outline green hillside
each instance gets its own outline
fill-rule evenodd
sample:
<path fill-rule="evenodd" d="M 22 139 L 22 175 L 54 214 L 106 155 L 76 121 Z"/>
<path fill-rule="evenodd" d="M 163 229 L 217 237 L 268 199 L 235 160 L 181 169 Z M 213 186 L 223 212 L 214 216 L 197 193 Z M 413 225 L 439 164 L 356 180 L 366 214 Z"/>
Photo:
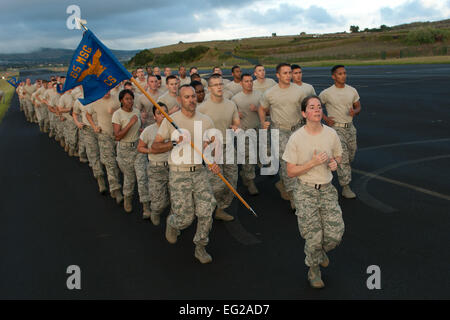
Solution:
<path fill-rule="evenodd" d="M 266 65 L 272 65 L 283 62 L 320 65 L 329 61 L 343 60 L 352 61 L 356 64 L 371 61 L 390 61 L 394 59 L 408 59 L 412 61 L 418 57 L 423 57 L 426 62 L 432 57 L 443 57 L 438 61 L 449 62 L 450 26 L 450 19 L 433 22 L 419 22 L 389 27 L 384 25 L 379 28 L 367 29 L 357 32 L 346 32 L 330 34 L 309 34 L 301 33 L 300 35 L 260 37 L 230 40 L 184 43 L 180 43 L 162 47 L 149 49 L 140 52 L 127 63 L 130 68 L 144 65 L 177 66 L 181 63 L 201 67 L 210 67 L 214 65 L 229 66 L 234 64 L 247 65 L 253 65 L 259 63 Z M 360 28 L 352 25 L 352 30 L 356 31 Z"/>

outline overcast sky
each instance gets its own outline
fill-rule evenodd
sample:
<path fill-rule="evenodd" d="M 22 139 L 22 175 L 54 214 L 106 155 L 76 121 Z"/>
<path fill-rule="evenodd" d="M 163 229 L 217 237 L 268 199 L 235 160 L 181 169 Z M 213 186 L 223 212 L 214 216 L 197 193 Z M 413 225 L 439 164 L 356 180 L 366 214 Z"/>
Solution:
<path fill-rule="evenodd" d="M 175 43 L 210 40 L 232 39 L 257 36 L 270 36 L 274 31 L 278 35 L 293 35 L 301 32 L 320 33 L 349 31 L 350 25 L 358 25 L 360 29 L 378 27 L 383 23 L 389 26 L 417 21 L 433 21 L 450 18 L 450 0 L 374 0 L 370 1 L 352 0 L 182 0 L 78 0 L 0 0 L 0 53 L 27 52 L 43 47 L 74 49 L 81 39 L 81 31 L 67 29 L 66 22 L 70 15 L 66 11 L 69 5 L 78 5 L 81 11 L 81 18 L 87 20 L 87 25 L 110 49 L 121 49 L 125 50 L 151 48 Z"/>

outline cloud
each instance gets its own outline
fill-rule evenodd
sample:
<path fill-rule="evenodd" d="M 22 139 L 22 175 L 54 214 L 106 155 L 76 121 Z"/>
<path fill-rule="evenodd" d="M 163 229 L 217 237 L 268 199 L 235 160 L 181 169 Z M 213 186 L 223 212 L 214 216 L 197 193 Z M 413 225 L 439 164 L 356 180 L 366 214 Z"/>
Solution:
<path fill-rule="evenodd" d="M 393 24 L 398 24 L 411 22 L 416 21 L 425 21 L 437 19 L 441 18 L 442 14 L 440 10 L 435 7 L 430 7 L 426 6 L 419 0 L 411 0 L 393 8 L 389 7 L 384 7 L 380 9 L 381 20 L 386 23 Z M 450 2 L 450 1 L 447 1 L 447 7 Z"/>

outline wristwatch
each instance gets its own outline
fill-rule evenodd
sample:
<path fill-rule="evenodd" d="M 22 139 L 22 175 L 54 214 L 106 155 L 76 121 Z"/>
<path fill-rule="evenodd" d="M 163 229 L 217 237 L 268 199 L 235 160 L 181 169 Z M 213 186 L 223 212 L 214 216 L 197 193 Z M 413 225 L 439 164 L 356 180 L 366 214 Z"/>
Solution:
<path fill-rule="evenodd" d="M 173 148 L 174 147 L 177 145 L 177 142 L 173 140 L 171 140 Z"/>

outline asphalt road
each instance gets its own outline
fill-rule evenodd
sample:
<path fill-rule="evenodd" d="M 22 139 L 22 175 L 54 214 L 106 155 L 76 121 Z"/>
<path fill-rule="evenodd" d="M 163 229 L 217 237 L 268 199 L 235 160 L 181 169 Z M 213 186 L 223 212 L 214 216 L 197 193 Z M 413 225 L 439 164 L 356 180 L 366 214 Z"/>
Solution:
<path fill-rule="evenodd" d="M 230 211 L 237 219 L 232 223 L 214 222 L 208 249 L 214 259 L 212 264 L 202 265 L 193 257 L 195 225 L 182 232 L 177 245 L 171 245 L 164 239 L 165 221 L 158 228 L 141 219 L 141 213 L 136 210 L 128 215 L 109 197 L 98 194 L 96 183 L 87 165 L 67 156 L 57 142 L 40 133 L 36 124 L 29 124 L 19 110 L 17 96 L 0 126 L 0 299 L 276 299 L 448 299 L 450 286 L 450 211 L 450 106 L 448 89 L 450 85 L 450 65 L 411 65 L 405 66 L 348 67 L 348 83 L 356 88 L 361 96 L 362 112 L 356 120 L 359 150 L 354 163 L 353 186 L 359 198 L 355 200 L 340 199 L 346 228 L 342 244 L 330 253 L 331 265 L 322 271 L 326 289 L 311 290 L 306 279 L 307 268 L 304 264 L 303 241 L 288 202 L 282 200 L 273 184 L 279 179 L 275 176 L 261 176 L 256 179 L 261 195 L 251 198 L 240 183 L 239 190 L 259 215 L 256 219 L 241 204 L 234 202 Z M 332 84 L 328 68 L 304 68 L 304 81 L 314 85 L 318 92 Z M 66 268 L 77 264 L 81 270 L 81 290 L 68 290 Z M 381 290 L 369 290 L 366 285 L 370 265 L 379 265 L 381 272 Z"/>

